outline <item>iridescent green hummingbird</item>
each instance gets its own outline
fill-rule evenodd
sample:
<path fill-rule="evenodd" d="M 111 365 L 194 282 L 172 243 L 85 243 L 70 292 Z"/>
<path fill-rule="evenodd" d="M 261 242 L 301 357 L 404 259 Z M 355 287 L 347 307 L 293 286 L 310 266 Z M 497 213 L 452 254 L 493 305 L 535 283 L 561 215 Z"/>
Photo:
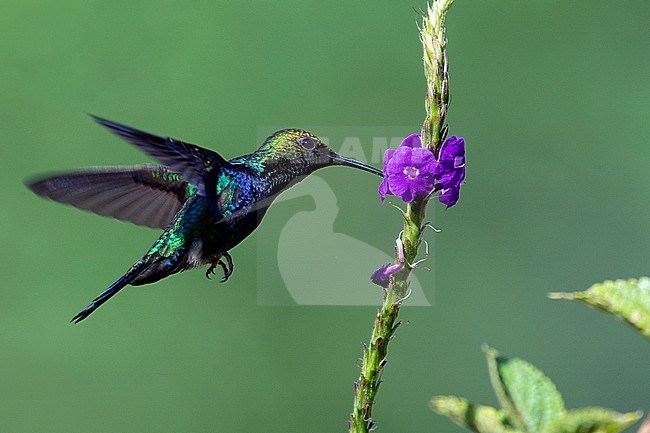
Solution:
<path fill-rule="evenodd" d="M 154 228 L 164 229 L 163 233 L 142 257 L 123 275 L 92 301 L 87 307 L 72 318 L 75 323 L 80 322 L 127 285 L 141 285 L 155 282 L 170 275 L 203 265 L 210 265 L 206 273 L 208 279 L 218 265 L 223 269 L 223 283 L 232 275 L 233 263 L 229 251 L 241 242 L 257 228 L 269 206 L 279 194 L 311 173 L 323 167 L 337 165 L 353 167 L 382 176 L 381 170 L 337 154 L 312 133 L 298 129 L 280 130 L 269 136 L 256 151 L 227 161 L 216 152 L 174 139 L 157 136 L 93 116 L 97 122 L 158 160 L 162 165 L 141 165 L 130 167 L 98 167 L 52 175 L 27 182 L 27 186 L 38 195 L 102 215 Z"/>

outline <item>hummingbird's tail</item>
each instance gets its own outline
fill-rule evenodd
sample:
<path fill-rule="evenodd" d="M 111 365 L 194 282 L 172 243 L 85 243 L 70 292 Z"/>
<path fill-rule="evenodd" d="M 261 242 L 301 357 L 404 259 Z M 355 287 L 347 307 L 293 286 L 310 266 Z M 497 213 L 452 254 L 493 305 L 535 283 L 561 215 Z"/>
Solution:
<path fill-rule="evenodd" d="M 87 307 L 72 318 L 70 322 L 78 323 L 83 320 L 114 295 L 127 285 L 131 283 L 136 277 L 146 269 L 147 263 L 142 260 L 138 260 L 125 274 L 112 284 L 92 301 Z"/>

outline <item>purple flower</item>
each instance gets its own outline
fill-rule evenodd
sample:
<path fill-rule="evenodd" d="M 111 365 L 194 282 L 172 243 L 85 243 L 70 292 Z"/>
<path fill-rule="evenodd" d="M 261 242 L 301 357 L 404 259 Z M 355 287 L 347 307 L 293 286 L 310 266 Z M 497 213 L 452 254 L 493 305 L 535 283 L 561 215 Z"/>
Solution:
<path fill-rule="evenodd" d="M 436 170 L 435 185 L 440 191 L 438 198 L 441 203 L 445 204 L 448 208 L 456 204 L 459 197 L 460 186 L 465 177 L 465 153 L 464 140 L 462 137 L 450 136 L 441 146 Z"/>
<path fill-rule="evenodd" d="M 396 242 L 396 247 L 398 258 L 397 263 L 393 264 L 385 263 L 372 273 L 370 278 L 372 282 L 382 287 L 387 288 L 389 285 L 390 280 L 390 276 L 403 268 L 404 262 L 404 254 L 403 245 L 401 239 L 397 237 Z"/>
<path fill-rule="evenodd" d="M 384 177 L 378 188 L 382 205 L 387 194 L 398 196 L 406 203 L 412 202 L 416 196 L 425 196 L 432 192 L 435 188 L 440 191 L 438 200 L 449 208 L 457 203 L 459 196 L 460 186 L 465 177 L 465 149 L 463 137 L 452 136 L 446 139 L 440 149 L 438 159 L 427 149 L 422 147 L 421 139 L 418 134 L 412 134 L 403 140 L 397 149 L 387 149 L 384 154 L 383 167 Z"/>
<path fill-rule="evenodd" d="M 434 188 L 437 163 L 432 152 L 422 147 L 420 136 L 416 134 L 412 134 L 404 139 L 397 149 L 387 149 L 384 154 L 383 167 L 384 177 L 378 189 L 381 204 L 387 194 L 398 196 L 406 203 L 412 202 L 416 196 L 427 196 Z"/>

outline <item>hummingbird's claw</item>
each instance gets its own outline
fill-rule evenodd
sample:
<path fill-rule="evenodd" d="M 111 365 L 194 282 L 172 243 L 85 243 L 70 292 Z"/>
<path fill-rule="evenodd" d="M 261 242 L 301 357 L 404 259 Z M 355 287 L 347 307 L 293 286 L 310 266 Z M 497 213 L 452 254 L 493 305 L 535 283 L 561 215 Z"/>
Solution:
<path fill-rule="evenodd" d="M 214 270 L 216 269 L 217 265 L 221 267 L 223 271 L 224 275 L 221 280 L 222 283 L 226 282 L 232 274 L 234 269 L 232 258 L 227 252 L 221 252 L 215 259 L 211 264 L 206 273 L 206 278 L 211 279 L 210 275 L 215 274 Z"/>
<path fill-rule="evenodd" d="M 234 271 L 234 267 L 233 263 L 232 258 L 227 252 L 223 252 L 219 260 L 219 263 L 223 269 L 224 275 L 221 281 L 223 283 L 227 281 Z M 225 257 L 225 261 L 223 260 Z"/>
<path fill-rule="evenodd" d="M 230 275 L 229 270 L 227 267 L 227 264 L 222 260 L 224 259 L 220 259 L 219 264 L 221 267 L 223 271 L 224 275 L 220 281 L 221 283 L 225 283 L 228 279 Z"/>
<path fill-rule="evenodd" d="M 214 270 L 216 267 L 217 266 L 213 263 L 212 263 L 206 272 L 206 274 L 205 274 L 207 279 L 211 280 L 211 279 L 210 275 L 214 274 Z"/>

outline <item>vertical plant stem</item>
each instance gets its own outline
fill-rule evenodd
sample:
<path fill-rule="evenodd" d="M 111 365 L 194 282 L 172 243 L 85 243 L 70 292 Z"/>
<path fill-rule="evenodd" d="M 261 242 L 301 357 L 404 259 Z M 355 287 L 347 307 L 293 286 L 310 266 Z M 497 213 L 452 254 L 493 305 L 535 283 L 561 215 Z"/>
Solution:
<path fill-rule="evenodd" d="M 421 242 L 421 236 L 428 198 L 418 196 L 407 208 L 403 214 L 404 220 L 401 238 L 404 248 L 405 266 L 392 277 L 388 288 L 384 290 L 383 305 L 376 315 L 369 344 L 364 344 L 360 376 L 354 385 L 354 403 L 349 422 L 349 433 L 367 433 L 375 428 L 376 424 L 372 417 L 372 410 L 381 380 L 381 376 L 387 361 L 388 345 L 400 323 L 398 319 L 399 310 L 408 293 L 411 264 L 415 262 Z M 435 153 L 441 145 L 446 133 L 444 125 L 449 102 L 449 81 L 447 63 L 445 31 L 445 14 L 453 0 L 435 0 L 428 7 L 420 29 L 420 38 L 423 48 L 423 58 L 427 90 L 425 101 L 426 117 L 421 132 L 423 145 Z"/>

